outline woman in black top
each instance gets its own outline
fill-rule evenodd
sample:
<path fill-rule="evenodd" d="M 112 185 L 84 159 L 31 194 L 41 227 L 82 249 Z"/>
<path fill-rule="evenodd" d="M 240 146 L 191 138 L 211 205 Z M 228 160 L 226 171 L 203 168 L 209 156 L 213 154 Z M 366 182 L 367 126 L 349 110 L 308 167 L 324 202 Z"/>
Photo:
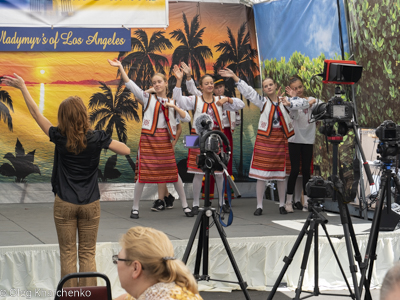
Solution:
<path fill-rule="evenodd" d="M 95 255 L 97 235 L 100 215 L 100 194 L 98 184 L 98 166 L 102 149 L 109 149 L 118 154 L 125 155 L 130 154 L 130 149 L 123 143 L 113 140 L 103 131 L 97 131 L 90 128 L 87 110 L 81 98 L 77 96 L 67 98 L 60 104 L 58 112 L 58 126 L 54 127 L 47 118 L 42 115 L 37 105 L 31 96 L 22 78 L 14 73 L 15 77 L 3 76 L 2 83 L 20 89 L 30 113 L 45 134 L 50 137 L 50 141 L 55 144 L 54 161 L 52 176 L 52 187 L 55 195 L 54 212 L 54 217 L 60 248 L 61 278 L 70 273 L 77 272 L 76 232 L 78 231 L 78 238 L 79 272 L 85 272 L 96 271 Z M 80 279 L 79 283 L 75 280 L 69 280 L 66 286 L 77 286 L 96 285 L 96 278 Z"/>

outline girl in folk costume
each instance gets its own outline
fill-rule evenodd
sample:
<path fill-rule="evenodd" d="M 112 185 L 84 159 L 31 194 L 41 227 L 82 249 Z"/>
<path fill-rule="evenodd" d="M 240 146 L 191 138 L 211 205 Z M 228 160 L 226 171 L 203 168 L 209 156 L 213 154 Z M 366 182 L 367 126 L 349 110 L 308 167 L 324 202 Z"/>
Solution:
<path fill-rule="evenodd" d="M 183 76 L 183 72 L 176 64 L 173 69 L 177 82 L 173 92 L 173 98 L 176 99 L 178 105 L 184 109 L 194 111 L 194 121 L 201 113 L 205 113 L 209 114 L 213 121 L 213 130 L 219 130 L 223 131 L 224 127 L 222 120 L 223 118 L 223 112 L 227 110 L 234 111 L 240 110 L 244 107 L 244 103 L 240 99 L 221 96 L 222 97 L 213 97 L 214 85 L 213 78 L 209 75 L 204 75 L 199 82 L 202 92 L 202 96 L 190 96 L 188 97 L 182 96 L 181 85 Z M 193 186 L 193 206 L 192 210 L 194 214 L 198 214 L 200 191 L 204 172 L 197 167 L 196 160 L 196 156 L 201 153 L 199 149 L 189 149 L 188 162 L 188 173 L 194 173 Z M 219 202 L 221 206 L 223 203 L 222 191 L 223 185 L 223 177 L 222 172 L 215 172 L 215 177 L 219 194 Z M 195 129 L 192 127 L 192 133 L 195 134 Z"/>
<path fill-rule="evenodd" d="M 222 115 L 223 131 L 227 137 L 230 143 L 231 152 L 229 161 L 227 165 L 227 170 L 230 175 L 232 175 L 233 149 L 233 140 L 232 135 L 237 124 L 240 120 L 240 113 L 233 111 L 225 110 Z M 186 85 L 188 92 L 193 95 L 201 97 L 202 96 L 202 92 L 196 88 L 195 82 L 191 77 L 191 68 L 182 61 L 181 66 L 183 71 L 186 75 L 187 80 Z M 220 97 L 224 96 L 225 92 L 225 82 L 223 78 L 219 76 L 214 77 L 214 95 Z M 210 197 L 213 193 L 214 189 L 214 182 L 211 177 L 210 182 Z M 223 208 L 225 212 L 229 212 L 229 205 L 224 204 Z M 242 102 L 239 98 L 238 101 Z"/>
<path fill-rule="evenodd" d="M 232 70 L 227 68 L 220 70 L 219 74 L 224 77 L 229 77 L 233 78 L 240 93 L 259 108 L 261 112 L 255 144 L 248 177 L 257 179 L 256 189 L 257 201 L 257 208 L 253 215 L 258 216 L 262 214 L 263 204 L 263 197 L 265 189 L 265 182 L 271 180 L 277 180 L 277 186 L 280 203 L 279 212 L 282 214 L 287 214 L 285 207 L 286 176 L 290 173 L 290 164 L 287 139 L 294 135 L 294 130 L 292 122 L 288 112 L 278 97 L 277 90 L 277 86 L 273 79 L 267 77 L 262 83 L 262 88 L 266 97 L 260 96 L 254 89 L 238 78 Z"/>
<path fill-rule="evenodd" d="M 192 217 L 193 215 L 190 208 L 188 207 L 182 181 L 178 174 L 173 147 L 170 141 L 175 139 L 176 131 L 177 119 L 186 122 L 190 122 L 190 117 L 188 113 L 177 106 L 174 100 L 166 98 L 167 90 L 167 81 L 164 75 L 159 73 L 155 74 L 152 78 L 152 82 L 156 95 L 150 94 L 145 92 L 136 85 L 133 81 L 128 78 L 120 61 L 116 59 L 108 61 L 111 66 L 118 67 L 126 86 L 134 95 L 143 108 L 143 113 L 142 130 L 139 145 L 135 176 L 135 187 L 133 203 L 130 217 L 134 219 L 139 219 L 139 203 L 145 183 L 158 183 L 158 200 L 154 201 L 152 211 L 160 211 L 165 209 L 164 195 L 167 182 L 172 182 L 181 200 L 184 212 L 187 217 Z"/>
<path fill-rule="evenodd" d="M 297 187 L 300 180 L 298 177 L 301 163 L 302 185 L 305 197 L 305 210 L 307 210 L 307 198 L 305 190 L 306 184 L 310 178 L 313 153 L 313 145 L 315 141 L 315 136 L 316 126 L 315 122 L 309 122 L 312 112 L 321 100 L 311 97 L 305 97 L 304 88 L 301 78 L 297 76 L 294 76 L 289 79 L 289 85 L 286 89 L 287 94 L 295 98 L 284 98 L 283 102 L 287 101 L 292 102 L 296 99 L 301 101 L 301 105 L 293 106 L 287 106 L 293 121 L 294 129 L 296 134 L 288 140 L 289 151 L 291 164 L 291 171 L 288 181 L 286 206 L 288 211 L 290 210 L 293 198 L 293 193 L 296 186 L 296 201 L 294 205 L 298 210 L 303 208 L 300 201 L 301 191 Z M 283 104 L 288 105 L 288 103 Z"/>

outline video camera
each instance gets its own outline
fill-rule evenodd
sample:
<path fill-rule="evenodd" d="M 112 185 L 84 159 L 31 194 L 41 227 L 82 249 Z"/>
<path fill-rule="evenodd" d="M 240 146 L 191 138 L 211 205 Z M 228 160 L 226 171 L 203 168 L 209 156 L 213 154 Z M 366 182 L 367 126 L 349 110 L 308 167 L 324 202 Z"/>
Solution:
<path fill-rule="evenodd" d="M 340 88 L 336 86 L 335 91 L 335 96 L 328 101 L 328 103 L 320 103 L 314 108 L 313 113 L 315 120 L 327 119 L 331 119 L 334 121 L 342 121 L 347 122 L 352 120 L 354 108 L 351 102 L 346 102 L 340 97 L 341 93 Z"/>
<path fill-rule="evenodd" d="M 309 198 L 319 199 L 332 198 L 333 198 L 333 194 L 334 190 L 333 187 L 333 183 L 330 181 L 324 180 L 321 176 L 317 176 L 312 178 L 307 182 L 306 187 L 306 193 Z"/>
<path fill-rule="evenodd" d="M 400 126 L 395 124 L 392 120 L 386 120 L 378 127 L 377 127 L 375 131 L 376 135 L 379 139 L 380 143 L 378 144 L 377 151 L 383 158 L 393 158 L 400 153 Z"/>
<path fill-rule="evenodd" d="M 184 137 L 184 145 L 188 148 L 200 148 L 200 153 L 195 160 L 199 168 L 203 170 L 208 169 L 212 171 L 224 171 L 224 167 L 228 164 L 230 156 L 230 146 L 229 141 L 224 133 L 216 130 L 212 130 L 212 120 L 210 116 L 202 112 L 196 119 L 194 123 L 197 135 L 188 135 Z M 224 144 L 226 147 L 226 151 L 224 151 Z"/>
<path fill-rule="evenodd" d="M 225 175 L 236 197 L 240 199 L 241 195 L 236 185 L 227 170 L 227 165 L 230 158 L 230 144 L 228 139 L 224 133 L 216 130 L 212 130 L 212 119 L 208 114 L 202 113 L 194 120 L 194 125 L 197 135 L 186 135 L 184 138 L 184 145 L 188 148 L 195 148 L 200 149 L 200 154 L 197 155 L 196 162 L 199 168 L 206 173 L 208 172 L 212 173 L 215 171 L 222 171 Z M 224 151 L 224 146 L 226 147 Z"/>
<path fill-rule="evenodd" d="M 324 69 L 323 73 L 318 75 L 323 76 L 323 84 L 331 83 L 339 85 L 340 84 L 354 84 L 361 78 L 362 70 L 362 66 L 357 65 L 355 61 L 329 60 L 324 60 Z M 335 96 L 330 99 L 327 103 L 319 103 L 313 110 L 313 116 L 315 120 L 331 120 L 331 123 L 336 121 L 343 122 L 350 122 L 353 117 L 354 108 L 352 103 L 344 101 L 340 96 L 344 93 L 338 85 L 335 89 Z"/>

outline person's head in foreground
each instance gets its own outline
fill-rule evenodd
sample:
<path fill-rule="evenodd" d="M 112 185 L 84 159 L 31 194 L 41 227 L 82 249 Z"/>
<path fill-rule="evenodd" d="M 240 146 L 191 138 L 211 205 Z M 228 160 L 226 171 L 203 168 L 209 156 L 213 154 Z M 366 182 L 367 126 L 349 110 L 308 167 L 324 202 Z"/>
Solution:
<path fill-rule="evenodd" d="M 380 300 L 396 300 L 400 299 L 400 262 L 397 262 L 393 267 L 389 269 L 385 276 L 383 281 L 382 284 L 380 292 Z"/>
<path fill-rule="evenodd" d="M 114 255 L 114 262 L 117 262 L 118 273 L 122 288 L 126 290 L 128 294 L 137 299 L 175 299 L 176 296 L 184 296 L 184 299 L 202 299 L 198 294 L 197 283 L 191 273 L 182 261 L 175 258 L 173 246 L 168 237 L 162 232 L 152 228 L 138 226 L 130 228 L 122 237 L 120 243 L 122 248 L 117 257 Z"/>

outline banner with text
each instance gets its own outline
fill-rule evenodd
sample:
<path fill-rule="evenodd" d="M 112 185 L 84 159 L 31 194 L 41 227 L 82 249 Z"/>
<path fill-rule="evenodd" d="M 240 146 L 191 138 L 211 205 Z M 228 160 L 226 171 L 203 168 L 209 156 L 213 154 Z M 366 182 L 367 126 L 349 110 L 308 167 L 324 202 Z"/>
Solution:
<path fill-rule="evenodd" d="M 99 27 L 103 28 L 116 27 L 132 27 L 153 28 L 168 27 L 168 0 L 120 0 L 116 1 L 104 0 L 0 0 L 0 26 L 24 26 L 41 27 L 45 26 L 64 27 Z"/>
<path fill-rule="evenodd" d="M 131 48 L 131 31 L 124 28 L 119 29 L 103 28 L 99 29 L 93 28 L 44 28 L 40 28 L 0 27 L 0 51 L 56 51 L 60 52 L 91 51 L 95 52 L 102 51 L 129 51 Z"/>

